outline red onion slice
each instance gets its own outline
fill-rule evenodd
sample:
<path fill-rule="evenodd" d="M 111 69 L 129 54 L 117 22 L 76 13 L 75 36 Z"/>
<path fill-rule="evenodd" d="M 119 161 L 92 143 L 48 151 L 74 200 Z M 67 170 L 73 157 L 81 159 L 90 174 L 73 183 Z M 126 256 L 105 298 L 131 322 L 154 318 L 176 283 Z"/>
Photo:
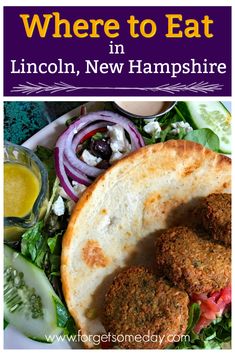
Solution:
<path fill-rule="evenodd" d="M 89 133 L 98 129 L 102 128 L 107 127 L 107 123 L 105 122 L 101 122 L 96 124 L 90 125 L 82 130 L 74 136 L 74 137 L 72 141 L 72 147 L 71 152 L 66 150 L 65 153 L 66 158 L 67 162 L 67 167 L 69 167 L 69 170 L 72 174 L 72 172 L 76 174 L 77 171 L 81 171 L 91 176 L 94 177 L 98 176 L 103 169 L 88 166 L 87 164 L 76 157 L 76 163 L 74 160 L 74 155 L 76 155 L 76 150 L 82 139 Z M 89 174 L 88 173 L 88 167 L 90 167 L 91 173 Z M 113 126 L 113 123 L 109 124 Z M 78 181 L 79 180 L 74 179 L 74 180 Z M 69 175 L 73 177 L 71 174 Z"/>
<path fill-rule="evenodd" d="M 65 170 L 68 176 L 72 178 L 73 180 L 78 182 L 79 183 L 87 186 L 91 184 L 92 182 L 92 180 L 88 178 L 85 174 L 81 173 L 79 170 L 75 170 L 68 162 L 65 157 L 64 162 L 64 164 Z"/>
<path fill-rule="evenodd" d="M 103 169 L 98 168 L 87 165 L 86 163 L 77 158 L 75 151 L 70 147 L 73 143 L 73 139 L 80 129 L 85 127 L 89 124 L 95 120 L 99 120 L 113 123 L 121 126 L 128 132 L 131 142 L 131 152 L 145 145 L 142 137 L 133 123 L 127 119 L 115 113 L 103 111 L 100 112 L 91 113 L 86 116 L 81 117 L 78 121 L 74 122 L 65 133 L 66 134 L 65 151 L 65 155 L 70 165 L 91 177 L 96 177 L 102 173 Z M 88 131 L 84 129 L 87 133 Z"/>
<path fill-rule="evenodd" d="M 131 145 L 131 152 L 145 145 L 142 137 L 134 124 L 128 119 L 110 111 L 98 111 L 100 112 L 95 112 L 82 116 L 76 121 L 70 125 L 68 129 L 61 135 L 56 144 L 55 151 L 55 163 L 57 175 L 64 190 L 72 200 L 77 201 L 78 198 L 69 180 L 68 176 L 82 184 L 87 185 L 91 184 L 92 180 L 88 177 L 96 177 L 105 171 L 102 169 L 90 166 L 76 156 L 76 149 L 79 144 L 86 134 L 97 129 L 105 127 L 109 125 L 117 124 L 123 127 L 125 131 L 129 134 Z"/>

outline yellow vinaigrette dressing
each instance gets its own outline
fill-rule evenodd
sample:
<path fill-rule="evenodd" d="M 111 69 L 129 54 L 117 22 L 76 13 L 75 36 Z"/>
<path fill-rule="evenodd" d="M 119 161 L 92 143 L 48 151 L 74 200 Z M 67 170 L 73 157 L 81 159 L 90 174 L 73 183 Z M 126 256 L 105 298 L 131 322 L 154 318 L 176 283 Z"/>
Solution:
<path fill-rule="evenodd" d="M 39 180 L 31 170 L 25 166 L 17 163 L 4 163 L 4 217 L 23 217 L 30 213 L 35 202 L 39 194 L 40 188 Z"/>

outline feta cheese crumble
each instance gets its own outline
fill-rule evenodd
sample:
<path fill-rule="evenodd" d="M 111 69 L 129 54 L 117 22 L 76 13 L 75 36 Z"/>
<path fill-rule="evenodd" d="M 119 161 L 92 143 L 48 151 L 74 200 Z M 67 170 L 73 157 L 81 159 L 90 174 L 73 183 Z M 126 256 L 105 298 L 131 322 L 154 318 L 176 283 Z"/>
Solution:
<path fill-rule="evenodd" d="M 72 185 L 74 190 L 78 197 L 80 197 L 83 192 L 84 192 L 87 187 L 86 186 L 75 181 L 72 181 Z"/>
<path fill-rule="evenodd" d="M 108 135 L 110 138 L 110 146 L 113 152 L 125 152 L 130 151 L 131 147 L 125 135 L 125 130 L 119 125 L 118 124 L 111 126 L 107 126 L 108 134 Z"/>
<path fill-rule="evenodd" d="M 122 158 L 124 154 L 120 153 L 122 152 L 116 151 L 118 152 L 113 152 L 110 158 L 109 163 L 111 164 L 116 161 Z"/>
<path fill-rule="evenodd" d="M 79 198 L 84 191 L 85 191 L 86 187 L 86 186 L 75 181 L 72 181 L 72 184 L 74 192 L 76 193 Z M 63 187 L 59 186 L 58 190 L 59 190 L 58 192 L 60 196 L 64 199 L 68 200 L 72 200 L 70 198 L 64 190 Z"/>
<path fill-rule="evenodd" d="M 173 128 L 171 131 L 172 134 L 175 135 L 179 134 L 180 133 L 180 129 L 184 129 L 185 131 L 185 133 L 187 133 L 193 130 L 193 129 L 188 122 L 180 121 L 181 122 L 176 122 L 171 124 L 171 125 Z"/>
<path fill-rule="evenodd" d="M 149 119 L 147 124 L 143 128 L 145 132 L 152 136 L 152 137 L 157 138 L 160 136 L 161 128 L 160 124 L 156 121 L 153 121 L 156 119 Z M 145 121 L 146 122 L 147 118 Z"/>
<path fill-rule="evenodd" d="M 99 163 L 103 160 L 101 159 L 103 158 L 97 157 L 93 155 L 86 149 L 85 149 L 82 154 L 81 157 L 84 162 L 90 166 L 94 167 Z"/>
<path fill-rule="evenodd" d="M 111 126 L 107 126 L 107 132 L 110 139 L 110 145 L 112 152 L 112 154 L 109 161 L 111 164 L 116 161 L 120 159 L 131 151 L 131 146 L 127 139 L 125 135 L 125 130 L 119 125 L 118 124 Z"/>
<path fill-rule="evenodd" d="M 52 209 L 55 215 L 60 216 L 64 215 L 65 211 L 65 207 L 63 199 L 61 196 L 58 196 L 58 197 L 54 203 L 53 202 Z"/>
<path fill-rule="evenodd" d="M 76 203 L 70 198 L 61 186 L 59 188 L 59 193 L 60 197 L 66 200 L 66 205 L 68 209 L 68 213 L 71 214 L 74 207 Z M 86 186 L 75 181 L 72 181 L 72 185 L 74 191 L 77 195 L 79 199 L 80 197 L 87 187 Z M 56 213 L 57 211 L 57 207 L 59 207 L 60 206 L 55 206 L 56 208 Z M 53 208 L 54 213 L 58 215 L 59 217 L 59 214 L 55 213 L 54 209 Z M 59 201 L 58 204 L 62 202 L 60 201 Z M 62 214 L 64 214 L 63 212 Z M 58 202 L 58 199 L 57 200 Z"/>

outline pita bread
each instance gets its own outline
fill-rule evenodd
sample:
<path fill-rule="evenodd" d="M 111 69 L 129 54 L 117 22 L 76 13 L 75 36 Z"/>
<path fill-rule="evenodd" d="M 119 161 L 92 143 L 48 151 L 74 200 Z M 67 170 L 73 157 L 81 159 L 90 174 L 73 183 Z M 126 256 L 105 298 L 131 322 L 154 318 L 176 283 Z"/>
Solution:
<path fill-rule="evenodd" d="M 82 334 L 87 336 L 104 333 L 104 328 L 101 323 L 103 308 L 104 295 L 115 274 L 123 267 L 135 264 L 151 266 L 154 262 L 154 239 L 160 230 L 179 224 L 191 224 L 194 220 L 192 210 L 201 199 L 211 193 L 230 192 L 231 174 L 231 161 L 228 157 L 216 153 L 190 141 L 176 140 L 166 142 L 144 147 L 118 162 L 94 182 L 86 191 L 76 206 L 63 239 L 61 269 L 63 290 L 66 302 L 73 317 Z M 90 341 L 86 343 L 87 348 L 95 347 L 91 337 Z M 95 313 L 96 317 L 88 318 L 91 313 Z"/>

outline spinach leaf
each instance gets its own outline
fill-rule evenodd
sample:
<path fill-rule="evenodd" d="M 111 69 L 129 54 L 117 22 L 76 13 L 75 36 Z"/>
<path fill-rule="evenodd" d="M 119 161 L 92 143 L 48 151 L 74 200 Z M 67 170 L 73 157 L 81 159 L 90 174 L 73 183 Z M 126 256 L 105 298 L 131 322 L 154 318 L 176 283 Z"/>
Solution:
<path fill-rule="evenodd" d="M 40 221 L 31 229 L 26 232 L 22 235 L 21 246 L 21 252 L 24 256 L 28 258 L 39 267 L 45 270 L 50 279 L 51 275 L 57 276 L 60 272 L 60 264 L 61 244 L 63 231 L 57 233 L 52 237 L 48 237 L 47 233 L 44 227 L 43 221 Z"/>
<path fill-rule="evenodd" d="M 58 327 L 65 327 L 68 319 L 69 318 L 69 314 L 67 310 L 63 304 L 57 299 L 59 298 L 53 297 L 54 303 L 56 307 L 57 319 L 57 323 Z"/>
<path fill-rule="evenodd" d="M 47 247 L 46 240 L 42 233 L 43 223 L 43 221 L 40 221 L 32 228 L 27 231 L 22 235 L 21 244 L 21 252 L 24 256 L 28 258 L 39 267 L 43 268 L 44 259 L 47 251 Z"/>
<path fill-rule="evenodd" d="M 63 231 L 56 233 L 52 237 L 48 237 L 48 230 L 46 225 L 41 221 L 36 224 L 32 229 L 23 234 L 21 244 L 21 253 L 35 264 L 40 268 L 43 269 L 57 294 L 63 302 L 63 296 L 61 288 L 60 271 L 61 240 L 62 240 Z"/>
<path fill-rule="evenodd" d="M 46 168 L 48 173 L 49 189 L 50 193 L 51 192 L 56 176 L 56 174 L 54 162 L 54 154 L 53 150 L 47 148 L 42 146 L 37 146 L 35 153 L 41 161 L 42 161 Z"/>
<path fill-rule="evenodd" d="M 53 298 L 56 309 L 57 321 L 58 328 L 59 327 L 65 328 L 64 329 L 64 334 L 67 335 L 77 335 L 76 325 L 75 324 L 73 319 L 70 315 L 68 311 L 61 301 L 57 300 L 59 299 L 55 297 Z"/>
<path fill-rule="evenodd" d="M 49 248 L 50 255 L 49 253 L 50 272 L 51 270 L 50 276 L 60 276 L 60 263 L 61 245 L 63 232 L 59 232 L 54 235 L 54 236 L 47 239 L 47 243 Z"/>
<path fill-rule="evenodd" d="M 188 140 L 196 142 L 214 151 L 218 152 L 220 147 L 220 144 L 218 136 L 210 129 L 208 128 L 204 128 L 200 129 L 194 130 L 188 133 L 187 134 L 184 138 L 186 140 Z"/>
<path fill-rule="evenodd" d="M 47 243 L 50 249 L 50 251 L 53 255 L 55 253 L 59 246 L 61 246 L 61 232 L 58 233 L 53 237 L 48 238 Z"/>

